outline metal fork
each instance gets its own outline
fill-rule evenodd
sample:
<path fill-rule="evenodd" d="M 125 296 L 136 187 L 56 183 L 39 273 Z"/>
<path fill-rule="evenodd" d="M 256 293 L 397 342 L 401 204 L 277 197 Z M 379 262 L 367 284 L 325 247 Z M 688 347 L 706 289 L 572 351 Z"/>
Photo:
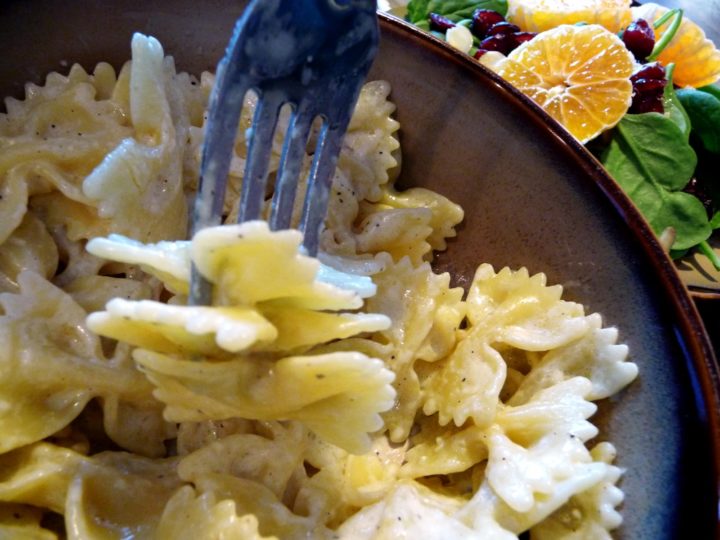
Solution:
<path fill-rule="evenodd" d="M 281 106 L 290 103 L 292 109 L 282 151 L 271 208 L 270 227 L 275 230 L 289 227 L 301 168 L 312 123 L 319 116 L 323 121 L 318 136 L 307 186 L 300 227 L 304 235 L 303 246 L 310 255 L 317 254 L 321 227 L 327 210 L 329 190 L 344 135 L 361 88 L 377 51 L 378 31 L 375 0 L 252 0 L 238 21 L 227 49 L 217 68 L 215 85 L 210 97 L 208 123 L 202 153 L 199 186 L 194 205 L 191 234 L 221 223 L 228 173 L 245 94 L 252 88 L 259 96 L 250 132 L 248 152 L 240 197 L 238 222 L 259 219 L 263 208 L 272 142 Z M 211 300 L 211 286 L 193 267 L 189 303 L 193 305 L 208 305 Z"/>

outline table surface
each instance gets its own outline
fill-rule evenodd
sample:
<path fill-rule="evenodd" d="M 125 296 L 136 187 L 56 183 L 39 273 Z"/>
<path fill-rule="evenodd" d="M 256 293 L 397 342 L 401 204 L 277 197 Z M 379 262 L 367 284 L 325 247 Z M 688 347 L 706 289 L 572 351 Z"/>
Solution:
<path fill-rule="evenodd" d="M 716 45 L 720 45 L 720 0 L 657 0 L 658 3 L 668 7 L 678 7 L 683 9 L 686 16 L 701 27 L 709 38 L 713 40 Z M 701 300 L 697 299 L 696 303 L 712 341 L 716 355 L 720 361 L 720 300 Z"/>

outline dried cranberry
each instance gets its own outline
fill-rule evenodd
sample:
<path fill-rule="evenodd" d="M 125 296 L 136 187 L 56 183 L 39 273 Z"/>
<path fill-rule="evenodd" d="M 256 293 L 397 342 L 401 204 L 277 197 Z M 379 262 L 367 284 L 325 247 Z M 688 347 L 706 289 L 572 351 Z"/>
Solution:
<path fill-rule="evenodd" d="M 643 94 L 663 93 L 666 83 L 665 79 L 646 79 L 644 78 L 633 81 L 633 90 L 638 93 Z"/>
<path fill-rule="evenodd" d="M 505 20 L 501 14 L 495 11 L 486 9 L 476 9 L 473 14 L 472 19 L 471 31 L 476 36 L 481 39 L 485 38 L 490 27 L 497 23 L 504 22 Z"/>
<path fill-rule="evenodd" d="M 479 49 L 475 52 L 474 57 L 475 59 L 479 59 L 488 52 L 487 50 L 483 49 Z"/>
<path fill-rule="evenodd" d="M 630 113 L 637 114 L 652 112 L 663 113 L 664 111 L 663 98 L 663 93 L 648 93 L 646 94 L 637 92 L 633 94 L 632 103 L 629 110 Z"/>
<path fill-rule="evenodd" d="M 512 34 L 495 34 L 497 35 L 490 36 L 481 41 L 478 47 L 480 49 L 484 49 L 488 51 L 496 51 L 506 55 L 510 53 L 516 46 L 514 39 Z"/>
<path fill-rule="evenodd" d="M 649 56 L 653 49 L 655 44 L 655 37 L 653 28 L 645 19 L 639 18 L 629 24 L 623 33 L 622 39 L 626 46 L 633 54 L 637 60 L 642 62 Z"/>
<path fill-rule="evenodd" d="M 664 113 L 663 96 L 664 89 L 667 83 L 665 76 L 666 72 L 664 67 L 660 64 L 656 62 L 644 65 L 630 77 L 633 88 L 632 103 L 629 112 L 636 113 L 657 112 Z"/>
<path fill-rule="evenodd" d="M 430 13 L 429 18 L 430 30 L 441 32 L 446 32 L 447 30 L 456 26 L 456 23 L 445 17 L 436 13 Z"/>
<path fill-rule="evenodd" d="M 646 64 L 640 69 L 631 76 L 630 80 L 634 82 L 635 80 L 644 79 L 657 79 L 664 80 L 666 75 L 665 68 L 661 64 L 656 62 Z"/>
<path fill-rule="evenodd" d="M 538 34 L 531 32 L 515 32 L 513 35 L 514 40 L 517 46 L 518 46 L 534 38 Z"/>
<path fill-rule="evenodd" d="M 490 36 L 492 35 L 513 33 L 520 32 L 520 28 L 517 26 L 511 23 L 503 21 L 492 25 L 486 32 L 486 36 Z"/>

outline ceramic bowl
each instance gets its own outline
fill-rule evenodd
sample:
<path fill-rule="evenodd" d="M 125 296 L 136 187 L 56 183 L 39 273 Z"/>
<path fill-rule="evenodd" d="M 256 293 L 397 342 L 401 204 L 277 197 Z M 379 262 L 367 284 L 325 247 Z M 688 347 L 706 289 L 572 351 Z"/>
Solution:
<path fill-rule="evenodd" d="M 451 272 L 457 284 L 465 285 L 480 262 L 547 273 L 549 282 L 563 284 L 567 296 L 604 315 L 605 325 L 616 325 L 640 369 L 640 378 L 613 400 L 601 403 L 599 418 L 603 435 L 617 444 L 619 465 L 627 470 L 621 483 L 627 497 L 622 509 L 625 523 L 615 536 L 626 539 L 692 537 L 713 537 L 717 524 L 720 433 L 717 366 L 698 313 L 672 264 L 637 211 L 589 153 L 530 101 L 476 62 L 396 19 L 381 15 L 381 48 L 370 77 L 391 81 L 404 154 L 401 185 L 431 187 L 463 205 L 467 215 L 457 237 L 435 261 L 436 268 Z M 6 1 L 0 9 L 4 24 L 0 39 L 0 93 L 21 96 L 23 81 L 40 81 L 49 70 L 66 71 L 73 61 L 90 68 L 103 59 L 119 66 L 128 59 L 131 33 L 137 30 L 157 37 L 182 70 L 196 73 L 216 66 L 243 2 L 176 0 L 118 0 L 113 2 L 41 0 Z"/>

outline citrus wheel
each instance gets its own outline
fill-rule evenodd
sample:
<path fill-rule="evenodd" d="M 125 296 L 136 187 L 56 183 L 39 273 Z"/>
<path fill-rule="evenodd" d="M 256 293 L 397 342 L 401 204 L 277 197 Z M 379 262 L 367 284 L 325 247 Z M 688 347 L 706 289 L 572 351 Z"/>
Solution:
<path fill-rule="evenodd" d="M 707 39 L 703 30 L 696 24 L 684 16 L 674 37 L 657 58 L 664 66 L 674 62 L 673 82 L 680 86 L 700 87 L 714 83 L 720 79 L 720 52 L 711 40 Z M 653 23 L 667 12 L 668 8 L 652 3 L 648 3 L 632 8 L 633 19 L 642 18 Z M 670 27 L 670 20 L 655 30 L 656 43 Z"/>
<path fill-rule="evenodd" d="M 495 71 L 536 102 L 580 141 L 584 143 L 619 122 L 630 106 L 632 99 L 632 85 L 629 79 L 634 67 L 633 55 L 615 34 L 598 25 L 562 25 L 538 35 L 511 52 L 505 60 L 494 65 Z"/>
<path fill-rule="evenodd" d="M 598 24 L 613 32 L 617 32 L 628 25 L 631 20 L 630 0 L 508 0 L 508 8 L 507 19 L 525 31 L 540 32 L 565 24 L 585 23 L 590 24 Z"/>

